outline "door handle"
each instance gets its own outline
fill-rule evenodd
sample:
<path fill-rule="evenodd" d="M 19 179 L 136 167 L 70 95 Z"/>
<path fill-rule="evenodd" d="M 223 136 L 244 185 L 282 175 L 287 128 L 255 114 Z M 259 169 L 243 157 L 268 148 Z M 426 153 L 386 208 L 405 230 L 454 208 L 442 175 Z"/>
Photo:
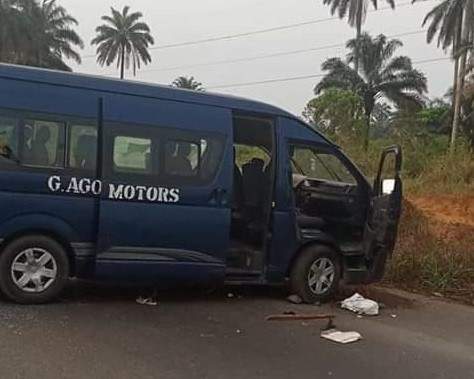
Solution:
<path fill-rule="evenodd" d="M 226 193 L 227 195 L 227 190 L 223 188 L 217 188 L 213 190 L 211 194 L 211 201 L 216 203 L 217 204 L 223 205 L 227 204 Z"/>

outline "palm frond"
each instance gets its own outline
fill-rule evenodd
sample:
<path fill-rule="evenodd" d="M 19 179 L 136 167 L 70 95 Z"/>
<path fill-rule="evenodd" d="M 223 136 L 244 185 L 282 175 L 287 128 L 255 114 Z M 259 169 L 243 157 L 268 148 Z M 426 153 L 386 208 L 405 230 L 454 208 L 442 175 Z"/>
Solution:
<path fill-rule="evenodd" d="M 331 58 L 322 63 L 322 71 L 328 71 L 328 73 L 316 86 L 314 90 L 315 94 L 319 94 L 323 90 L 333 87 L 343 89 L 349 89 L 358 92 L 364 83 L 362 79 L 353 68 L 339 58 Z"/>

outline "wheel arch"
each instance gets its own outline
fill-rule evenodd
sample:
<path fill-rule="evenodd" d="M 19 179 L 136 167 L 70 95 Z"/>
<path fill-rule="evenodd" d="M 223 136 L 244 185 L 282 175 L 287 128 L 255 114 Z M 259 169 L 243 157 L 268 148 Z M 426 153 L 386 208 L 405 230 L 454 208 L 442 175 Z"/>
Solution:
<path fill-rule="evenodd" d="M 287 268 L 286 276 L 289 276 L 294 265 L 301 255 L 304 254 L 304 251 L 312 247 L 317 246 L 323 246 L 328 247 L 334 250 L 338 255 L 340 261 L 341 269 L 342 269 L 343 265 L 343 258 L 339 247 L 337 243 L 333 239 L 327 238 L 318 238 L 316 239 L 306 240 L 301 244 L 293 255 L 291 259 Z M 341 270 L 341 276 L 342 275 L 344 270 Z"/>
<path fill-rule="evenodd" d="M 75 275 L 76 270 L 74 249 L 71 244 L 74 239 L 74 233 L 71 227 L 62 221 L 50 216 L 36 215 L 32 215 L 30 216 L 23 216 L 12 219 L 6 224 L 2 225 L 1 229 L 3 238 L 0 245 L 0 254 L 2 253 L 5 247 L 13 241 L 19 238 L 31 235 L 41 235 L 49 238 L 60 244 L 67 254 L 70 266 L 70 272 L 71 276 Z"/>

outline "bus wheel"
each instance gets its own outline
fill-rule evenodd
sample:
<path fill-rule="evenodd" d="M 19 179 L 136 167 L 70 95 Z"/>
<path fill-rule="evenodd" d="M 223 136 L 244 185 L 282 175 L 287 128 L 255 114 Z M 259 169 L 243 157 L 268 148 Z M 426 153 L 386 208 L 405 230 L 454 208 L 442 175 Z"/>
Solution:
<path fill-rule="evenodd" d="M 340 259 L 335 251 L 327 246 L 319 245 L 309 247 L 301 252 L 293 266 L 290 276 L 290 283 L 293 293 L 299 295 L 305 303 L 324 302 L 330 300 L 338 289 L 341 273 Z"/>
<path fill-rule="evenodd" d="M 66 253 L 61 245 L 48 237 L 40 235 L 31 235 L 16 239 L 6 246 L 0 256 L 0 290 L 12 301 L 23 304 L 38 304 L 51 301 L 61 292 L 67 282 L 69 275 L 69 261 Z"/>

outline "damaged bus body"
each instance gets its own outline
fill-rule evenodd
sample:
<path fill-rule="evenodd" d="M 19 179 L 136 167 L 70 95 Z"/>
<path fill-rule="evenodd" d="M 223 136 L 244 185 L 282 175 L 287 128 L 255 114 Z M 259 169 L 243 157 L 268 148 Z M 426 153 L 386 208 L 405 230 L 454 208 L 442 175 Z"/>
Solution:
<path fill-rule="evenodd" d="M 383 152 L 379 171 L 373 187 L 340 149 L 296 117 L 275 107 L 244 99 L 175 89 L 166 87 L 0 64 L 0 289 L 9 299 L 21 303 L 42 303 L 54 299 L 71 277 L 154 284 L 169 281 L 180 283 L 209 281 L 236 284 L 275 284 L 289 282 L 292 291 L 308 302 L 330 299 L 341 280 L 350 283 L 369 283 L 382 279 L 386 262 L 394 247 L 401 204 L 401 152 L 399 146 L 390 147 Z"/>

